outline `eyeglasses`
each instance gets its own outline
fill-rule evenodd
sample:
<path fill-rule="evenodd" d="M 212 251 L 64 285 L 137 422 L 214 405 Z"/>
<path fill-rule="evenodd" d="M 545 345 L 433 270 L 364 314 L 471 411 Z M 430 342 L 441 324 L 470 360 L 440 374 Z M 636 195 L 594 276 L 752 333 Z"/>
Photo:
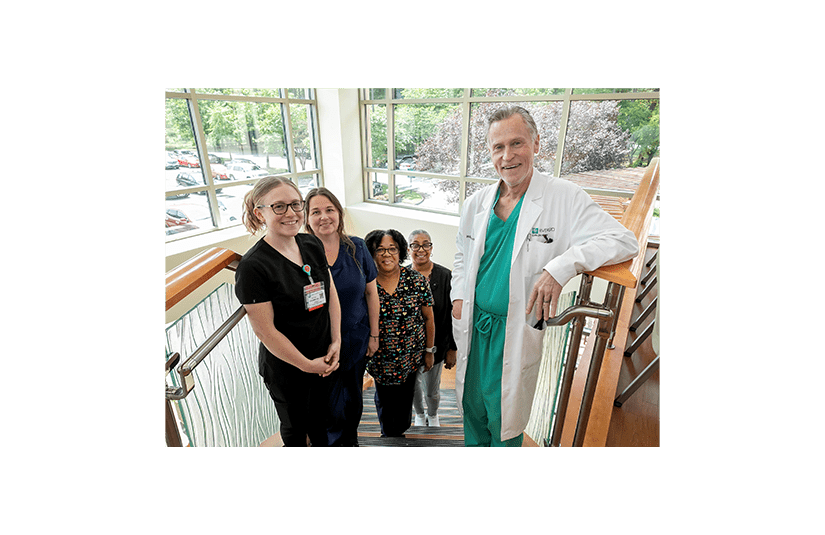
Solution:
<path fill-rule="evenodd" d="M 388 254 L 393 256 L 398 254 L 399 250 L 396 246 L 392 246 L 388 248 L 377 248 L 374 253 L 378 256 L 384 255 Z"/>
<path fill-rule="evenodd" d="M 431 250 L 433 244 L 429 242 L 427 242 L 423 244 L 414 243 L 410 244 L 410 249 L 414 251 L 419 251 L 417 250 L 423 249 L 427 251 Z"/>
<path fill-rule="evenodd" d="M 263 208 L 270 207 L 276 215 L 282 215 L 286 213 L 287 207 L 291 207 L 293 211 L 297 213 L 302 211 L 304 206 L 304 201 L 296 201 L 289 204 L 280 203 L 276 203 L 269 205 L 261 205 L 255 207 L 260 209 Z"/>

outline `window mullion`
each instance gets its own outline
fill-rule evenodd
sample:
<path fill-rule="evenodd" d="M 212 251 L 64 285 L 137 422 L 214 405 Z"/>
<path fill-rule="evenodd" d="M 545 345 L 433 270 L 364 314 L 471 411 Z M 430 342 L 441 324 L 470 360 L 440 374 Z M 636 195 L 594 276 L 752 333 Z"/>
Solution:
<path fill-rule="evenodd" d="M 559 134 L 556 155 L 554 166 L 553 176 L 559 177 L 561 168 L 568 121 L 571 102 L 572 88 L 566 88 L 563 103 L 561 118 L 560 117 Z"/>
<path fill-rule="evenodd" d="M 471 92 L 471 88 L 465 88 L 463 98 L 461 103 L 462 113 L 462 136 L 460 150 L 459 185 L 459 190 L 458 213 L 460 214 L 465 200 L 466 190 L 465 184 L 466 184 L 467 171 L 469 166 L 469 130 L 471 107 L 470 98 Z"/>
<path fill-rule="evenodd" d="M 193 120 L 196 148 L 200 160 L 202 176 L 207 187 L 208 204 L 213 223 L 216 228 L 220 228 L 222 223 L 214 182 L 212 175 L 207 146 L 198 104 L 197 100 L 193 94 L 188 100 L 188 103 Z"/>
<path fill-rule="evenodd" d="M 288 88 L 281 88 L 282 94 L 286 98 L 282 104 L 282 120 L 285 128 L 287 147 L 287 158 L 289 166 L 289 175 L 292 180 L 297 168 L 296 165 L 294 143 L 291 120 L 291 115 L 290 102 L 288 96 Z M 297 185 L 297 179 L 293 180 Z"/>
<path fill-rule="evenodd" d="M 395 154 L 394 131 L 394 113 L 395 103 L 387 102 L 387 149 L 388 191 L 388 199 L 390 204 L 395 204 L 396 199 L 395 186 Z M 388 88 L 386 97 L 392 90 L 392 88 Z"/>

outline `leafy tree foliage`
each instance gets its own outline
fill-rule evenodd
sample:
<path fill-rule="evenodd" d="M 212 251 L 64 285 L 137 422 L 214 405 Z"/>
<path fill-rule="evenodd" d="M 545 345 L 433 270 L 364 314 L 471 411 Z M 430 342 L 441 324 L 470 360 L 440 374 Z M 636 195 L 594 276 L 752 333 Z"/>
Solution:
<path fill-rule="evenodd" d="M 572 103 L 567 127 L 562 174 L 632 166 L 647 165 L 652 157 L 658 154 L 659 113 L 657 100 L 576 101 Z M 462 113 L 457 109 L 444 115 L 440 123 L 420 130 L 429 130 L 433 133 L 416 147 L 415 170 L 441 174 L 459 175 Z M 552 174 L 555 164 L 562 107 L 558 101 L 518 103 L 530 112 L 537 124 L 540 138 L 540 149 L 535 161 L 536 169 Z M 496 110 L 510 103 L 474 103 L 471 112 L 469 134 L 469 151 L 467 176 L 496 178 L 486 143 L 486 119 Z M 516 90 L 486 89 L 484 96 L 511 96 L 535 94 L 556 94 L 557 90 L 523 89 Z M 458 201 L 458 187 L 456 181 L 442 181 L 437 185 L 451 203 Z M 478 183 L 467 182 L 468 197 L 474 189 L 481 187 Z M 581 90 L 591 93 L 615 91 L 609 89 L 599 90 Z"/>
<path fill-rule="evenodd" d="M 286 158 L 286 147 L 282 104 L 199 99 L 198 106 L 207 142 L 207 150 L 234 153 L 240 155 L 265 156 L 269 167 L 269 157 Z M 185 99 L 166 99 L 166 150 L 195 147 L 189 111 Z M 312 157 L 312 149 L 307 122 L 307 105 L 294 105 L 290 111 L 296 143 L 296 158 L 304 169 L 307 160 Z M 264 96 L 277 97 L 281 95 L 277 89 L 223 89 L 205 88 L 196 90 L 203 93 Z M 268 169 L 273 172 L 286 171 L 281 167 Z"/>
<path fill-rule="evenodd" d="M 578 101 L 572 103 L 565 141 L 565 146 L 561 174 L 578 173 L 592 170 L 618 168 L 626 165 L 628 155 L 630 151 L 629 141 L 632 133 L 622 129 L 618 123 L 619 109 L 618 101 Z"/>

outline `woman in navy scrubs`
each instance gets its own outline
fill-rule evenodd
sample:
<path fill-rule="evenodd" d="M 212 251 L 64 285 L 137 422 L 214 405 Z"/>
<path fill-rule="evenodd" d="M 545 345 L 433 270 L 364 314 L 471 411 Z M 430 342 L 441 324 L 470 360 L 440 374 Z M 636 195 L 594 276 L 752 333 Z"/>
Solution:
<path fill-rule="evenodd" d="M 357 431 L 363 411 L 363 381 L 366 365 L 366 357 L 374 354 L 379 345 L 379 301 L 376 283 L 377 270 L 362 238 L 347 235 L 345 231 L 343 207 L 334 194 L 324 187 L 312 189 L 306 196 L 306 228 L 309 233 L 319 238 L 323 244 L 327 261 L 338 292 L 342 312 L 341 329 L 342 336 L 339 369 L 329 377 L 329 406 L 330 418 L 327 424 L 328 445 L 347 446 L 358 446 Z"/>

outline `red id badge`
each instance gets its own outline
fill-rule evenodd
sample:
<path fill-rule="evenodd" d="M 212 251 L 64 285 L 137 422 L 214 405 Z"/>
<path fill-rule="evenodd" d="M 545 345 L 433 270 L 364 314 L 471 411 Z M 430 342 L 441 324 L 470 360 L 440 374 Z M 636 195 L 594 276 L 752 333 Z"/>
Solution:
<path fill-rule="evenodd" d="M 311 311 L 315 310 L 324 306 L 326 302 L 323 280 L 304 287 L 304 294 L 306 310 Z"/>

